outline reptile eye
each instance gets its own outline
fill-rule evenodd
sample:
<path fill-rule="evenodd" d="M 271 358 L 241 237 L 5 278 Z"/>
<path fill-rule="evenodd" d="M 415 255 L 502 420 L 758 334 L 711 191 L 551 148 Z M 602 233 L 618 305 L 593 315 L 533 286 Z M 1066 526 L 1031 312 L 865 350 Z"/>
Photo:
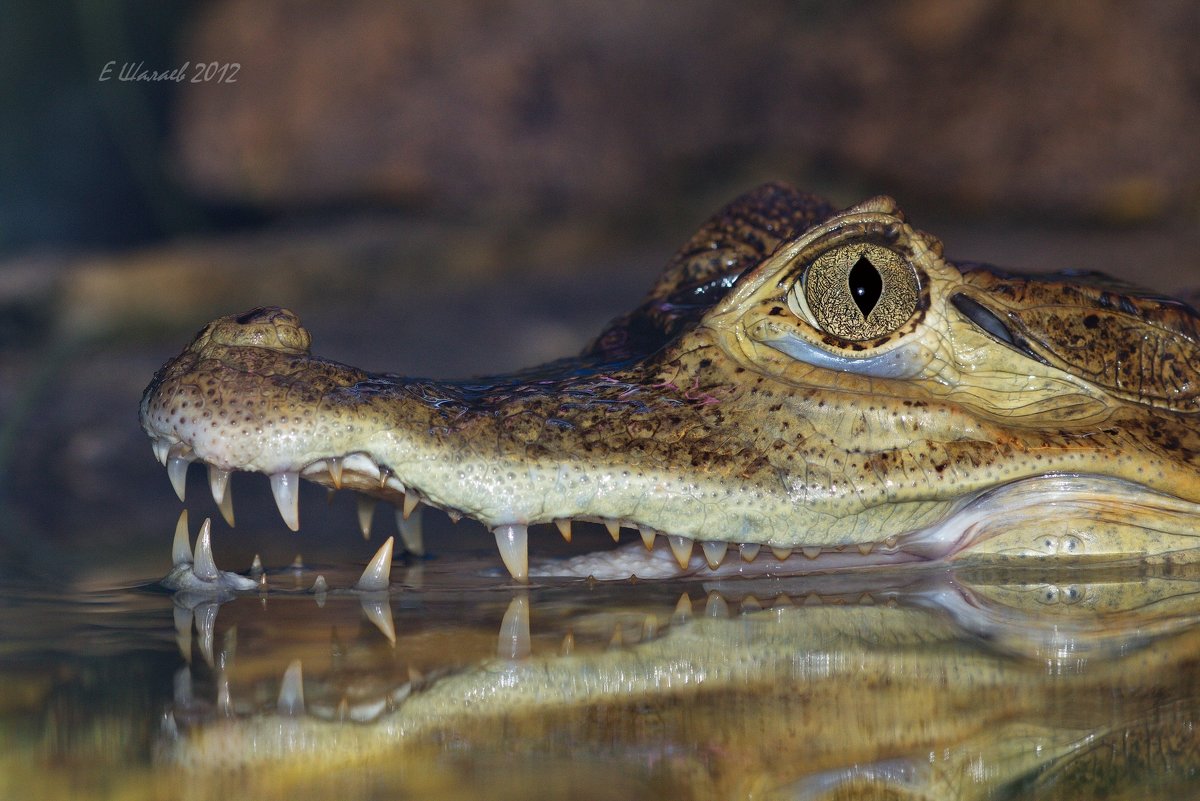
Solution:
<path fill-rule="evenodd" d="M 854 341 L 865 341 L 891 333 L 910 319 L 918 303 L 919 288 L 915 270 L 896 252 L 880 245 L 868 243 L 859 243 L 830 250 L 822 254 L 808 267 L 803 280 L 804 301 L 821 329 L 842 339 Z"/>

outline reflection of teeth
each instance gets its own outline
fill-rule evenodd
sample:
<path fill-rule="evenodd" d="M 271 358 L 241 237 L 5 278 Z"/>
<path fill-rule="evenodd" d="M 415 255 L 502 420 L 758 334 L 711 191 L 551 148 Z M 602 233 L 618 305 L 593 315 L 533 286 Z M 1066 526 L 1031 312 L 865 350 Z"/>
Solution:
<path fill-rule="evenodd" d="M 555 519 L 554 522 L 564 540 L 569 543 L 572 541 L 572 521 L 569 519 Z"/>
<path fill-rule="evenodd" d="M 298 531 L 299 527 L 298 512 L 298 490 L 299 476 L 297 471 L 287 471 L 270 475 L 270 481 L 273 495 L 280 513 L 286 525 L 293 531 Z"/>
<path fill-rule="evenodd" d="M 668 535 L 667 538 L 672 552 L 681 569 L 687 569 L 691 556 L 693 548 L 693 540 L 689 538 L 678 535 Z"/>
<path fill-rule="evenodd" d="M 423 507 L 416 510 L 407 520 L 402 513 L 397 513 L 395 516 L 402 543 L 408 552 L 418 556 L 423 556 L 425 552 L 423 541 Z"/>
<path fill-rule="evenodd" d="M 388 589 L 394 544 L 394 537 L 389 537 L 376 553 L 364 570 L 358 581 L 355 585 L 355 589 L 368 592 L 376 592 Z"/>
<path fill-rule="evenodd" d="M 723 560 L 727 550 L 727 543 L 723 541 L 703 541 L 701 545 L 705 559 L 711 569 L 718 567 Z"/>
<path fill-rule="evenodd" d="M 183 446 L 177 445 L 170 449 L 167 466 L 169 479 L 181 502 L 185 500 L 187 468 L 192 460 L 185 456 Z"/>
<path fill-rule="evenodd" d="M 739 553 L 742 559 L 747 562 L 753 562 L 760 550 L 761 545 L 757 543 L 744 543 L 739 546 Z"/>
<path fill-rule="evenodd" d="M 188 529 L 188 514 L 185 508 L 181 513 L 177 523 L 172 546 L 172 562 L 175 567 L 192 563 L 191 545 L 189 540 L 190 536 Z"/>
<path fill-rule="evenodd" d="M 620 522 L 613 519 L 605 519 L 604 524 L 607 530 L 614 542 L 618 542 L 620 537 Z"/>
<path fill-rule="evenodd" d="M 494 529 L 494 533 L 501 558 L 514 580 L 524 583 L 528 577 L 528 547 L 527 526 L 520 524 L 499 525 Z"/>
<path fill-rule="evenodd" d="M 529 600 L 524 591 L 511 600 L 503 618 L 499 632 L 497 646 L 497 656 L 502 659 L 525 659 L 531 654 Z"/>
<path fill-rule="evenodd" d="M 653 550 L 657 534 L 655 530 L 647 526 L 639 526 L 637 527 L 642 539 L 644 545 L 647 550 Z"/>
<path fill-rule="evenodd" d="M 369 539 L 374 515 L 376 507 L 376 500 L 366 495 L 359 494 L 357 497 L 357 513 L 359 525 L 364 539 Z"/>
<path fill-rule="evenodd" d="M 360 600 L 363 611 L 369 621 L 388 639 L 391 644 L 395 646 L 396 638 L 395 627 L 390 605 L 388 602 L 364 595 Z"/>
<path fill-rule="evenodd" d="M 293 716 L 304 715 L 305 709 L 302 669 L 301 660 L 295 660 L 289 664 L 283 676 L 277 702 L 277 710 L 280 715 Z"/>

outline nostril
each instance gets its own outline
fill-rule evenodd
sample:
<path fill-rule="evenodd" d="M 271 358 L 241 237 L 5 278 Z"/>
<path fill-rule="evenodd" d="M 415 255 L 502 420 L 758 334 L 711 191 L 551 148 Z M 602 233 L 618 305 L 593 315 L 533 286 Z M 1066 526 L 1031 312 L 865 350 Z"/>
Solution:
<path fill-rule="evenodd" d="M 260 321 L 261 317 L 266 316 L 265 314 L 268 310 L 264 307 L 257 307 L 242 314 L 235 318 L 235 322 L 242 325 Z"/>
<path fill-rule="evenodd" d="M 280 307 L 260 306 L 240 314 L 221 318 L 210 324 L 194 341 L 191 350 L 202 349 L 209 344 L 238 347 L 260 347 L 296 354 L 308 354 L 311 343 L 311 338 L 294 312 Z"/>

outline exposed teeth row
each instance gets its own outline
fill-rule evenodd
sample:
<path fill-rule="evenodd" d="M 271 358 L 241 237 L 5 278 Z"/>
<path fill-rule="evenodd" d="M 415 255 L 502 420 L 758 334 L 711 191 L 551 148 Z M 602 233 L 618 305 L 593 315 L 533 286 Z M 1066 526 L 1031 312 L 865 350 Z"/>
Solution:
<path fill-rule="evenodd" d="M 404 493 L 404 500 L 394 516 L 402 542 L 408 551 L 421 556 L 424 552 L 422 519 L 420 513 L 423 498 L 415 489 L 406 490 L 388 467 L 378 465 L 366 454 L 357 453 L 342 457 L 333 457 L 315 462 L 304 469 L 306 476 L 327 470 L 334 488 L 340 488 L 345 470 L 378 478 L 380 485 Z M 515 581 L 528 582 L 528 528 L 526 524 L 512 523 L 497 526 L 492 529 L 502 561 Z M 286 471 L 269 475 L 272 493 L 285 524 L 293 531 L 299 530 L 298 501 L 301 471 Z M 170 480 L 180 500 L 184 499 L 188 465 L 196 459 L 185 445 L 168 445 L 165 440 L 155 439 L 152 444 L 155 455 L 167 468 Z M 730 543 L 723 541 L 702 541 L 700 545 L 705 561 L 711 569 L 719 568 L 732 546 L 745 562 L 754 562 L 763 546 L 758 543 Z M 233 527 L 234 519 L 229 481 L 230 472 L 208 464 L 210 486 L 213 498 L 226 521 Z M 630 521 L 607 518 L 589 519 L 604 525 L 615 542 L 619 540 L 621 527 L 637 528 L 646 549 L 653 550 L 659 531 Z M 689 566 L 696 541 L 683 535 L 665 534 L 670 551 L 683 571 Z M 794 548 L 768 545 L 769 550 L 780 561 L 788 559 L 796 549 L 810 561 L 830 550 L 841 552 L 845 546 L 829 549 L 816 546 Z M 364 537 L 369 537 L 376 503 L 371 497 L 360 495 L 358 507 L 358 522 Z M 555 519 L 554 523 L 566 542 L 572 541 L 572 519 Z M 874 542 L 854 545 L 862 556 L 869 556 L 875 546 Z M 456 523 L 462 514 L 448 509 L 448 513 Z M 895 541 L 883 543 L 886 548 L 895 548 Z"/>
<path fill-rule="evenodd" d="M 381 468 L 363 454 L 353 454 L 343 458 L 330 458 L 317 462 L 305 469 L 305 474 L 327 469 L 335 488 L 341 487 L 344 468 L 378 477 L 381 485 L 404 492 L 404 488 L 387 468 Z M 301 471 L 285 471 L 269 475 L 273 496 L 283 521 L 293 531 L 299 531 L 298 497 Z M 179 444 L 171 446 L 163 439 L 153 439 L 152 445 L 155 456 L 167 469 L 171 483 L 181 501 L 185 500 L 187 470 L 195 458 L 188 448 Z M 406 550 L 417 555 L 424 555 L 423 528 L 420 514 L 413 515 L 421 505 L 420 495 L 414 491 L 405 492 L 402 507 L 396 511 L 397 527 Z M 232 528 L 235 524 L 230 487 L 231 471 L 207 464 L 211 494 L 223 517 Z M 358 513 L 360 527 L 365 538 L 369 538 L 375 503 L 369 496 L 360 495 Z"/>

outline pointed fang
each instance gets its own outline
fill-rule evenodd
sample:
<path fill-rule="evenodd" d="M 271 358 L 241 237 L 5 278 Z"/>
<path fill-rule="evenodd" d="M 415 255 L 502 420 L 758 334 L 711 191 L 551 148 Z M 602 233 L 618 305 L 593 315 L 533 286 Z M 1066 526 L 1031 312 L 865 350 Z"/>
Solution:
<path fill-rule="evenodd" d="M 494 529 L 494 533 L 501 558 L 514 580 L 525 584 L 528 579 L 528 545 L 527 526 L 522 524 L 508 524 L 498 526 Z"/>
<path fill-rule="evenodd" d="M 394 537 L 389 537 L 376 553 L 364 570 L 354 589 L 366 592 L 377 592 L 387 590 L 390 582 L 390 574 L 394 545 Z"/>
<path fill-rule="evenodd" d="M 172 560 L 174 567 L 192 563 L 192 557 L 188 524 L 188 513 L 185 508 L 180 515 L 177 523 L 172 548 Z"/>
<path fill-rule="evenodd" d="M 739 553 L 744 562 L 754 562 L 762 546 L 758 543 L 743 543 L 739 545 Z"/>
<path fill-rule="evenodd" d="M 182 455 L 179 445 L 171 449 L 167 465 L 168 477 L 180 500 L 185 501 L 187 471 L 191 460 Z"/>
<path fill-rule="evenodd" d="M 614 542 L 618 542 L 620 537 L 620 525 L 619 521 L 612 519 L 605 519 L 604 524 L 609 534 L 612 538 Z"/>
<path fill-rule="evenodd" d="M 418 556 L 423 556 L 425 552 L 423 541 L 423 508 L 418 508 L 412 516 L 406 519 L 402 514 L 396 514 L 396 522 L 401 539 L 406 551 Z"/>
<path fill-rule="evenodd" d="M 407 519 L 421 502 L 416 492 L 409 492 L 405 494 L 402 509 L 402 516 Z"/>
<path fill-rule="evenodd" d="M 299 527 L 298 512 L 298 494 L 299 474 L 295 471 L 288 471 L 270 475 L 271 489 L 281 515 L 286 525 L 293 531 L 298 531 Z"/>
<path fill-rule="evenodd" d="M 689 564 L 694 544 L 692 539 L 678 535 L 668 535 L 667 539 L 673 554 L 681 569 L 687 569 Z"/>
<path fill-rule="evenodd" d="M 302 666 L 300 660 L 293 660 L 286 669 L 281 684 L 277 704 L 277 709 L 280 715 L 296 716 L 304 714 L 305 708 L 303 685 Z"/>
<path fill-rule="evenodd" d="M 163 439 L 154 439 L 152 442 L 152 447 L 155 457 L 163 467 L 166 467 L 170 448 L 169 443 Z"/>
<path fill-rule="evenodd" d="M 572 521 L 569 519 L 555 519 L 554 522 L 564 540 L 569 543 L 572 541 Z"/>
<path fill-rule="evenodd" d="M 208 471 L 211 492 L 215 503 L 219 506 L 223 501 L 227 493 L 230 474 L 230 471 L 223 470 L 215 465 L 209 464 Z"/>
<path fill-rule="evenodd" d="M 232 502 L 232 491 L 227 487 L 224 496 L 217 506 L 227 524 L 231 527 L 235 527 L 235 520 Z"/>
<path fill-rule="evenodd" d="M 723 560 L 727 551 L 728 543 L 721 541 L 704 541 L 701 545 L 705 559 L 711 569 L 717 568 Z"/>
<path fill-rule="evenodd" d="M 376 500 L 366 495 L 357 495 L 357 513 L 359 525 L 364 539 L 369 539 L 374 515 L 376 507 Z"/>
<path fill-rule="evenodd" d="M 647 526 L 637 526 L 638 530 L 641 536 L 644 546 L 648 551 L 653 550 L 657 534 L 655 530 Z"/>
<path fill-rule="evenodd" d="M 219 579 L 221 574 L 215 564 L 211 548 L 211 520 L 206 518 L 201 527 L 196 541 L 193 559 L 193 570 L 196 577 L 202 580 L 211 582 Z"/>
<path fill-rule="evenodd" d="M 325 460 L 326 466 L 330 474 L 331 481 L 333 485 L 334 489 L 341 489 L 343 472 L 342 463 L 342 459 L 338 457 L 333 457 Z"/>

